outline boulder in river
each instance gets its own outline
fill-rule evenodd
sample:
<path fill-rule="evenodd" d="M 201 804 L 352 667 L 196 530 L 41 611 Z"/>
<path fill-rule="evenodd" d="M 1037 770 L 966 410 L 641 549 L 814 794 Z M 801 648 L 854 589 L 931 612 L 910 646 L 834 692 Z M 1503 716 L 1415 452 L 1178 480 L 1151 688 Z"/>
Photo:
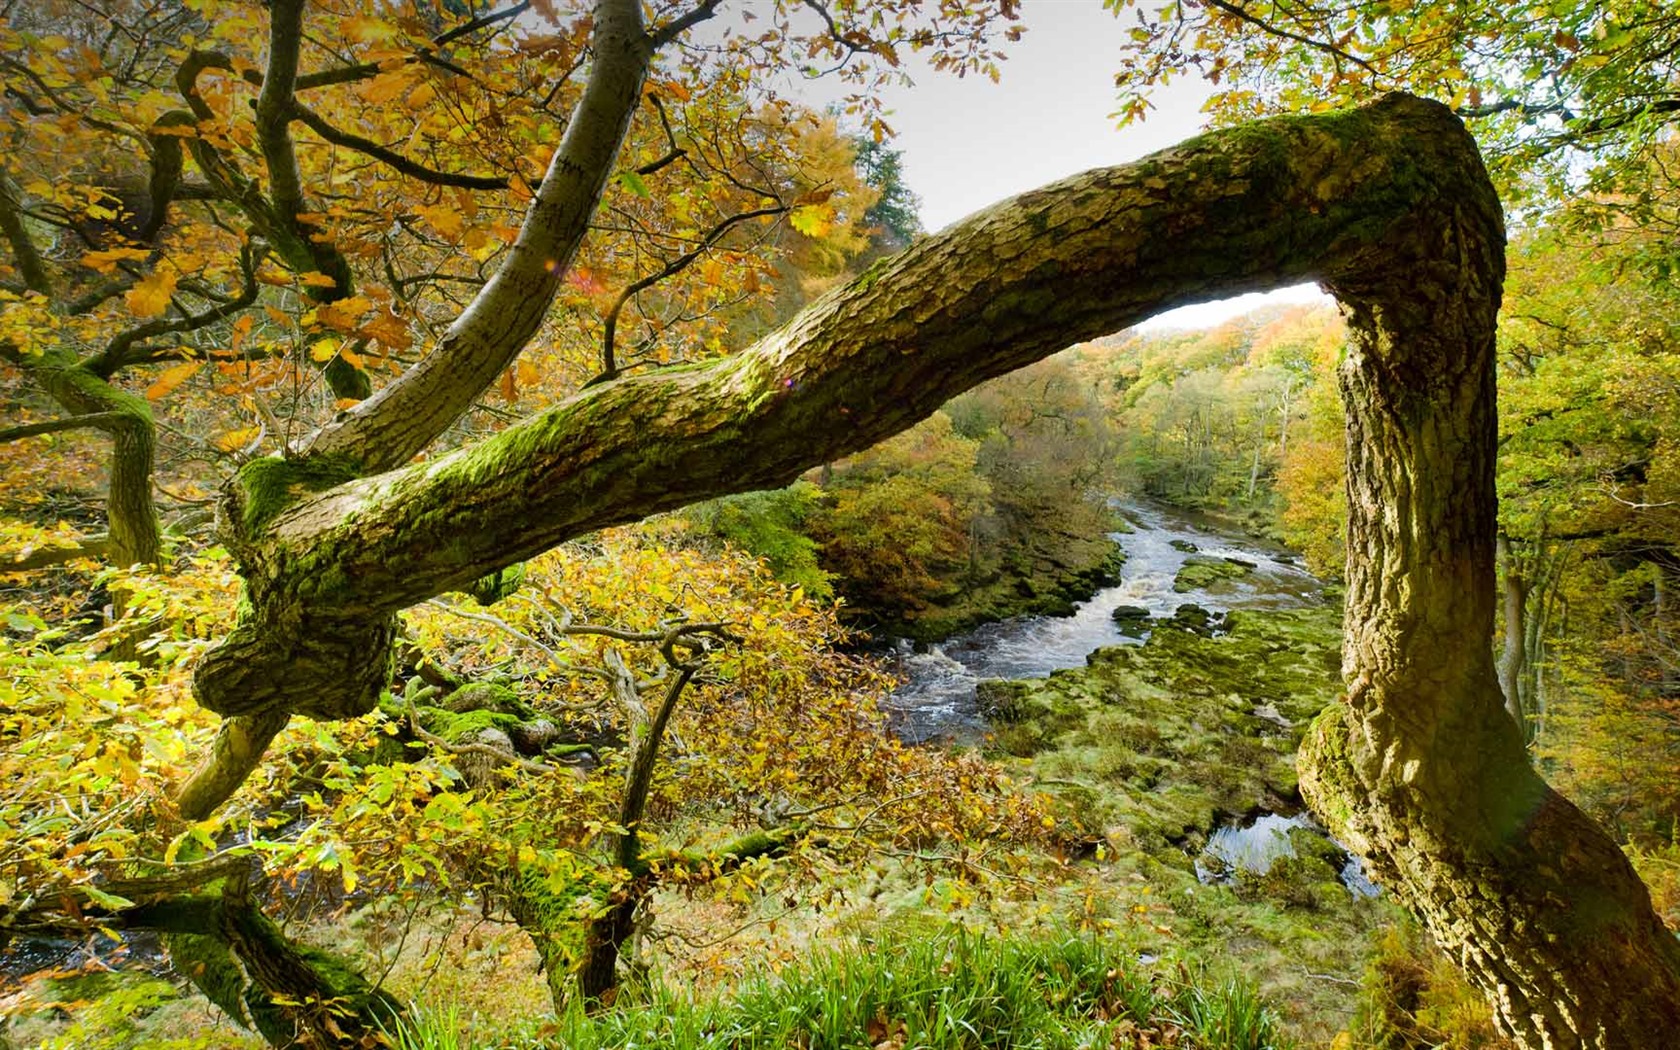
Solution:
<path fill-rule="evenodd" d="M 1195 553 L 1200 549 L 1197 545 L 1187 540 L 1179 539 L 1174 539 L 1169 541 L 1169 545 L 1176 550 L 1186 553 Z"/>
<path fill-rule="evenodd" d="M 1120 605 L 1112 611 L 1111 616 L 1121 634 L 1128 637 L 1141 637 L 1147 632 L 1152 614 L 1146 607 L 1135 605 Z"/>
<path fill-rule="evenodd" d="M 1242 562 L 1238 559 L 1230 559 L 1201 555 L 1192 555 L 1186 559 L 1174 578 L 1173 589 L 1177 593 L 1206 588 L 1220 580 L 1240 578 L 1249 574 L 1254 567 L 1253 563 Z"/>

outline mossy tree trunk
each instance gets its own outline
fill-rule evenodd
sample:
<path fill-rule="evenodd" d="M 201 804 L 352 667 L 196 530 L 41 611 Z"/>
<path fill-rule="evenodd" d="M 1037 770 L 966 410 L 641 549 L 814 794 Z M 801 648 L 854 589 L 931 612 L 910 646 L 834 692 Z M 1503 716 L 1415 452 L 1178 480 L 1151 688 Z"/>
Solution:
<path fill-rule="evenodd" d="M 1066 347 L 1185 303 L 1319 278 L 1346 303 L 1358 340 L 1344 379 L 1350 418 L 1349 702 L 1326 716 L 1305 762 L 1305 783 L 1320 811 L 1354 841 L 1498 1002 L 1501 1020 L 1532 1047 L 1650 1046 L 1653 1032 L 1674 1030 L 1679 957 L 1616 845 L 1534 775 L 1499 695 L 1490 649 L 1493 605 L 1493 329 L 1503 269 L 1501 212 L 1470 137 L 1446 108 L 1400 95 L 1355 112 L 1268 121 L 1203 136 L 1135 164 L 1087 173 L 1001 203 L 873 267 L 746 352 L 716 363 L 606 381 L 484 443 L 419 465 L 394 466 L 436 427 L 400 407 L 434 382 L 447 404 L 493 371 L 441 361 L 321 435 L 316 457 L 248 465 L 228 491 L 224 533 L 246 579 L 248 600 L 234 634 L 199 666 L 194 687 L 203 705 L 233 719 L 294 713 L 331 720 L 369 711 L 386 681 L 395 612 L 589 531 L 728 492 L 774 487 L 910 426 L 959 392 Z M 523 310 L 528 287 L 488 285 L 473 311 Z M 189 815 L 208 813 L 240 779 L 210 766 L 218 789 L 197 794 Z M 346 481 L 334 474 L 372 466 L 396 468 Z M 623 61 L 634 68 L 646 53 L 626 44 Z"/>
<path fill-rule="evenodd" d="M 1432 936 L 1490 997 L 1501 1025 L 1528 1048 L 1654 1048 L 1671 1045 L 1680 1028 L 1680 944 L 1653 913 L 1646 890 L 1616 843 L 1532 770 L 1519 726 L 1506 707 L 1491 649 L 1495 612 L 1495 325 L 1504 266 L 1499 204 L 1469 155 L 1465 179 L 1444 194 L 1429 219 L 1390 238 L 1381 266 L 1329 279 L 1350 323 L 1353 344 L 1339 372 L 1347 423 L 1349 519 L 1344 654 L 1347 701 L 1322 714 L 1301 755 L 1302 791 L 1335 831 L 1373 863 L 1378 879 L 1421 917 Z"/>
<path fill-rule="evenodd" d="M 81 365 L 68 352 L 52 351 L 27 359 L 14 351 L 4 355 L 24 368 L 57 403 L 77 417 L 86 417 L 88 427 L 99 430 L 111 439 L 107 509 L 109 539 L 104 549 L 113 563 L 123 566 L 157 563 L 161 550 L 161 532 L 151 491 L 155 459 L 155 428 L 150 408 L 145 400 L 118 388 Z"/>
<path fill-rule="evenodd" d="M 163 888 L 183 881 L 179 878 L 141 879 L 113 885 L 144 901 L 103 917 L 100 922 L 127 929 L 151 929 L 162 934 L 176 969 L 231 1017 L 277 1047 L 349 1048 L 382 1045 L 383 1033 L 393 1033 L 406 1022 L 402 1003 L 366 980 L 352 963 L 333 953 L 301 944 L 287 936 L 246 894 L 241 872 L 189 891 Z M 103 904 L 88 901 L 89 913 L 105 912 Z"/>

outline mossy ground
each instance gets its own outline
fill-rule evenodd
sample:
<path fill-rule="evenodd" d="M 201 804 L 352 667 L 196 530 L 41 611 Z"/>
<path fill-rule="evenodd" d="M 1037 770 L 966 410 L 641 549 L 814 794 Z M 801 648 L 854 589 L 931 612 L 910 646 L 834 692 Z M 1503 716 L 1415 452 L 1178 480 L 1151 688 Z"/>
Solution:
<path fill-rule="evenodd" d="M 928 935 L 954 925 L 990 937 L 1046 938 L 1083 930 L 1156 985 L 1203 973 L 1216 984 L 1232 973 L 1257 984 L 1299 1047 L 1326 1047 L 1343 1030 L 1354 1034 L 1353 1048 L 1384 1046 L 1382 995 L 1416 997 L 1435 1030 L 1448 1030 L 1446 1010 L 1474 1013 L 1478 1001 L 1408 940 L 1400 949 L 1402 916 L 1388 901 L 1355 899 L 1337 880 L 1338 853 L 1324 840 L 1302 835 L 1296 858 L 1227 885 L 1202 885 L 1195 876 L 1194 855 L 1217 825 L 1260 808 L 1298 808 L 1292 756 L 1314 713 L 1334 699 L 1338 686 L 1338 612 L 1329 606 L 1301 611 L 1235 614 L 1228 634 L 1210 638 L 1159 624 L 1146 645 L 1100 650 L 1086 667 L 1034 681 L 999 684 L 988 692 L 999 709 L 991 752 L 1024 786 L 1050 799 L 1059 848 L 1009 860 L 981 859 L 996 875 L 974 879 L 890 855 L 826 876 L 825 890 L 790 910 L 774 877 L 754 899 L 726 899 L 685 891 L 660 892 L 650 903 L 661 933 L 648 960 L 666 987 L 726 996 L 762 972 L 807 963 L 820 947 L 878 943 L 886 930 Z M 361 957 L 366 973 L 387 973 L 385 988 L 426 1010 L 449 1012 L 458 1047 L 501 1046 L 511 1030 L 539 1032 L 552 1023 L 552 1003 L 529 938 L 515 928 L 466 911 L 439 910 L 408 926 L 401 909 L 371 905 L 308 932 L 309 939 Z M 195 996 L 148 1013 L 132 1030 L 164 1041 L 176 1036 Z M 223 1021 L 210 1046 L 257 1046 Z M 1423 984 L 1399 982 L 1419 965 L 1429 969 Z M 150 1045 L 125 1036 L 87 1046 Z"/>
<path fill-rule="evenodd" d="M 1139 939 L 1143 950 L 1164 956 L 1225 959 L 1254 976 L 1308 1045 L 1330 1038 L 1350 1022 L 1373 936 L 1400 914 L 1386 901 L 1357 899 L 1339 882 L 1339 852 L 1325 840 L 1304 832 L 1295 857 L 1275 864 L 1265 875 L 1240 875 L 1232 885 L 1202 885 L 1195 874 L 1195 857 L 1216 827 L 1263 810 L 1289 813 L 1301 809 L 1293 758 L 1313 715 L 1335 699 L 1339 689 L 1340 609 L 1330 605 L 1298 611 L 1233 613 L 1226 634 L 1211 638 L 1160 623 L 1145 645 L 1107 648 L 1090 655 L 1087 668 L 1062 671 L 1040 680 L 988 683 L 983 697 L 996 710 L 993 755 L 1051 800 L 1066 840 L 1093 859 L 1071 867 L 1058 895 L 1075 894 Z"/>

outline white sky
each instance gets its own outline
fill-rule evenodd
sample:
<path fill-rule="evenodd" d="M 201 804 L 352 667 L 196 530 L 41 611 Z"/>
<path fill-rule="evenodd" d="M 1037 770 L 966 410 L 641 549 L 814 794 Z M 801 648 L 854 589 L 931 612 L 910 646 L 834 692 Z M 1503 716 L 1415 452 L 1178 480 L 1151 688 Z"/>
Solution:
<path fill-rule="evenodd" d="M 1118 131 L 1110 114 L 1117 106 L 1113 78 L 1127 22 L 1102 8 L 1101 0 L 1022 0 L 1023 39 L 1008 46 L 1000 84 L 974 75 L 962 79 L 914 69 L 915 86 L 886 90 L 887 123 L 898 133 L 892 145 L 902 151 L 905 180 L 922 201 L 922 222 L 931 232 L 1001 199 L 1087 169 L 1130 161 L 1193 135 L 1204 126 L 1200 108 L 1209 90 L 1199 79 L 1180 80 L 1154 97 L 1156 107 L 1143 124 Z M 1140 327 L 1206 327 L 1269 302 L 1330 302 L 1314 285 L 1174 310 Z M 819 106 L 823 91 L 838 92 L 819 81 L 794 89 Z"/>

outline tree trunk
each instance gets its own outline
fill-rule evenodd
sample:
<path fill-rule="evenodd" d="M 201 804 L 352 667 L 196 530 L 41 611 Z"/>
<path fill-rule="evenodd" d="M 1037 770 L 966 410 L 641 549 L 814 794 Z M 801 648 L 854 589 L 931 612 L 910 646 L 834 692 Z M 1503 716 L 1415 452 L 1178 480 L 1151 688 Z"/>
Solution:
<path fill-rule="evenodd" d="M 8 353 L 8 357 L 24 368 L 53 399 L 70 412 L 98 419 L 90 424 L 110 437 L 112 442 L 107 509 L 109 536 L 107 551 L 110 561 L 119 566 L 157 563 L 161 549 L 161 532 L 152 495 L 152 479 L 155 457 L 155 429 L 148 402 L 111 384 L 80 365 L 73 354 L 65 350 L 49 350 L 39 355 Z"/>
<path fill-rule="evenodd" d="M 368 982 L 352 964 L 334 954 L 292 941 L 254 904 L 237 891 L 172 898 L 132 910 L 125 918 L 127 927 L 162 930 L 174 966 L 208 998 L 241 1025 L 259 1033 L 274 1047 L 353 1048 L 381 1045 L 381 1032 L 395 1033 L 404 1022 L 405 1010 L 398 1000 Z"/>
<path fill-rule="evenodd" d="M 1350 322 L 1354 342 L 1340 375 L 1347 420 L 1349 518 L 1344 663 L 1349 695 L 1317 720 L 1300 759 L 1303 793 L 1335 832 L 1372 862 L 1378 879 L 1422 918 L 1433 937 L 1491 998 L 1501 1026 L 1529 1048 L 1655 1048 L 1669 1046 L 1680 1029 L 1680 945 L 1652 912 L 1647 892 L 1614 841 L 1531 770 L 1520 734 L 1505 708 L 1489 645 L 1494 621 L 1495 454 L 1494 339 L 1502 272 L 1502 231 L 1497 203 L 1470 154 L 1461 163 L 1474 166 L 1427 219 L 1392 241 L 1380 270 L 1331 280 Z"/>
<path fill-rule="evenodd" d="M 600 384 L 477 446 L 376 476 L 344 480 L 371 461 L 348 435 L 402 427 L 377 397 L 323 443 L 340 456 L 250 463 L 230 487 L 221 520 L 248 586 L 239 628 L 198 667 L 194 689 L 205 707 L 233 716 L 282 711 L 334 719 L 370 710 L 386 682 L 394 613 L 586 532 L 721 494 L 773 487 L 906 428 L 973 385 L 1177 305 L 1320 278 L 1345 302 L 1357 343 L 1342 372 L 1349 417 L 1348 702 L 1326 714 L 1303 758 L 1303 784 L 1323 816 L 1360 849 L 1496 1001 L 1500 1020 L 1531 1047 L 1643 1047 L 1680 1027 L 1680 955 L 1616 844 L 1534 775 L 1501 698 L 1493 664 L 1493 335 L 1504 262 L 1500 208 L 1469 136 L 1445 106 L 1393 95 L 1359 112 L 1273 120 L 1206 135 L 1132 165 L 1089 172 L 997 205 L 876 265 L 744 353 L 702 366 L 664 370 Z M 487 287 L 474 310 L 521 307 Z"/>
<path fill-rule="evenodd" d="M 1496 553 L 1499 564 L 1503 602 L 1503 645 L 1498 668 L 1498 679 L 1507 709 L 1516 725 L 1522 730 L 1525 741 L 1531 738 L 1531 711 L 1527 702 L 1526 687 L 1530 672 L 1530 650 L 1528 646 L 1528 620 L 1526 614 L 1529 586 L 1508 536 L 1501 530 L 1496 539 Z"/>

